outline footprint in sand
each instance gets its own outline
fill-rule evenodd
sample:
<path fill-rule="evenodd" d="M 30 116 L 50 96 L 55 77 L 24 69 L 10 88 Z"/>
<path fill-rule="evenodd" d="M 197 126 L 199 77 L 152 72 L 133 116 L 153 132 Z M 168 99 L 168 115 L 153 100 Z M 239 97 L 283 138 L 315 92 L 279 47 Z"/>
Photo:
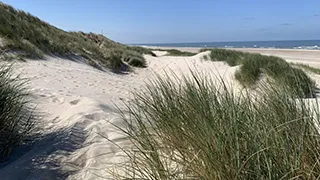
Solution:
<path fill-rule="evenodd" d="M 93 112 L 95 113 L 90 113 L 85 115 L 84 117 L 90 120 L 92 120 L 97 121 L 105 118 L 105 113 L 101 112 Z"/>
<path fill-rule="evenodd" d="M 60 97 L 62 98 L 53 97 L 52 100 L 52 102 L 57 103 L 63 104 L 62 103 L 64 102 L 64 98 Z"/>
<path fill-rule="evenodd" d="M 68 102 L 72 105 L 77 105 L 80 101 L 80 99 L 78 99 Z"/>
<path fill-rule="evenodd" d="M 52 123 L 58 123 L 60 119 L 59 120 L 60 116 L 56 116 L 56 117 L 52 119 Z"/>

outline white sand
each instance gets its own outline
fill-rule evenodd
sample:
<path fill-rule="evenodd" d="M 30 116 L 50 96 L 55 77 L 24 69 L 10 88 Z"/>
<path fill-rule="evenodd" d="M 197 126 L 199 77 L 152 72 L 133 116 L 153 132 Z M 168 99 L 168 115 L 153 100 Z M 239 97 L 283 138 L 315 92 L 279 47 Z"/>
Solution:
<path fill-rule="evenodd" d="M 80 62 L 51 57 L 43 61 L 30 61 L 17 64 L 18 68 L 16 72 L 30 79 L 29 87 L 32 87 L 31 93 L 33 94 L 32 100 L 43 117 L 39 123 L 39 131 L 44 139 L 39 140 L 29 149 L 22 149 L 21 152 L 28 152 L 22 156 L 15 155 L 17 159 L 7 166 L 0 170 L 1 179 L 78 179 L 113 179 L 109 174 L 112 167 L 123 160 L 121 150 L 105 138 L 106 137 L 123 147 L 129 145 L 128 141 L 112 124 L 122 126 L 115 104 L 123 110 L 122 101 L 128 102 L 132 96 L 130 91 L 138 90 L 157 73 L 162 75 L 166 72 L 173 71 L 179 76 L 183 74 L 189 74 L 189 69 L 195 69 L 199 72 L 214 75 L 220 74 L 222 78 L 237 85 L 232 76 L 238 67 L 230 67 L 222 62 L 201 61 L 201 57 L 209 52 L 204 52 L 192 57 L 167 57 L 164 52 L 156 52 L 159 57 L 146 56 L 149 68 L 136 69 L 134 73 L 123 75 L 99 71 Z M 310 62 L 318 62 L 320 56 L 305 51 L 298 57 Z"/>
<path fill-rule="evenodd" d="M 171 57 L 163 56 L 166 52 L 156 52 L 160 57 L 145 56 L 148 62 L 148 68 L 142 69 L 136 69 L 135 72 L 125 75 L 120 75 L 109 72 L 102 72 L 86 65 L 80 62 L 74 62 L 69 60 L 50 57 L 48 60 L 38 61 L 30 61 L 17 64 L 17 72 L 30 80 L 31 93 L 33 94 L 32 100 L 37 106 L 43 117 L 40 123 L 40 131 L 45 139 L 38 142 L 23 156 L 4 168 L 0 169 L 1 179 L 53 179 L 66 178 L 72 171 L 76 171 L 75 174 L 70 175 L 68 179 L 99 179 L 99 177 L 107 178 L 111 166 L 121 161 L 122 152 L 112 143 L 105 138 L 106 137 L 124 147 L 128 143 L 119 132 L 111 123 L 116 124 L 121 126 L 121 120 L 117 112 L 116 104 L 122 108 L 122 101 L 129 101 L 132 96 L 129 92 L 140 88 L 144 83 L 156 73 L 163 74 L 172 70 L 178 75 L 187 73 L 191 69 L 197 69 L 203 73 L 208 72 L 218 72 L 231 82 L 236 67 L 231 68 L 222 62 L 200 62 L 205 52 L 193 57 Z"/>

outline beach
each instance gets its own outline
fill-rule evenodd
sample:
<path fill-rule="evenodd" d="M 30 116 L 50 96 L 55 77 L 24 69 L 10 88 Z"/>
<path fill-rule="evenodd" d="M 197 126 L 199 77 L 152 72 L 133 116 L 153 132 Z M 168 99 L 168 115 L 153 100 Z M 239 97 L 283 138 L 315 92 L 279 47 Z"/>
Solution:
<path fill-rule="evenodd" d="M 24 177 L 42 179 L 52 179 L 50 177 L 56 177 L 74 179 L 101 179 L 110 178 L 115 167 L 122 162 L 123 152 L 114 144 L 125 146 L 130 145 L 126 139 L 114 125 L 122 125 L 118 107 L 124 111 L 124 103 L 129 103 L 132 97 L 132 92 L 140 91 L 143 86 L 157 74 L 164 75 L 172 71 L 179 75 L 188 73 L 190 69 L 211 73 L 220 74 L 231 82 L 236 68 L 231 68 L 223 62 L 202 62 L 201 58 L 206 52 L 190 57 L 171 57 L 165 56 L 165 52 L 155 52 L 159 57 L 145 56 L 149 66 L 142 69 L 138 68 L 126 75 L 100 71 L 81 62 L 76 62 L 56 57 L 49 57 L 44 61 L 29 60 L 22 63 L 17 63 L 15 73 L 30 80 L 28 86 L 32 95 L 32 100 L 42 117 L 38 125 L 39 131 L 43 139 L 32 146 L 28 153 L 21 157 L 13 163 L 1 169 L 2 179 L 20 179 Z M 18 168 L 20 173 L 15 173 Z"/>
<path fill-rule="evenodd" d="M 31 179 L 51 179 L 47 177 L 56 177 L 72 179 L 100 179 L 111 178 L 118 165 L 125 161 L 124 154 L 118 146 L 125 147 L 130 146 L 130 142 L 114 125 L 122 126 L 119 110 L 125 110 L 124 103 L 130 103 L 132 96 L 132 92 L 139 91 L 151 80 L 157 75 L 164 76 L 173 71 L 177 77 L 184 75 L 190 75 L 190 70 L 196 71 L 215 77 L 219 76 L 235 88 L 242 88 L 233 78 L 238 66 L 232 68 L 223 62 L 204 61 L 202 57 L 210 52 L 205 52 L 189 57 L 166 56 L 166 51 L 155 51 L 157 57 L 145 55 L 148 67 L 143 69 L 137 68 L 131 73 L 125 75 L 100 71 L 83 63 L 56 57 L 49 57 L 44 61 L 27 60 L 27 62 L 17 63 L 15 73 L 30 80 L 28 84 L 32 96 L 31 100 L 37 107 L 37 111 L 41 112 L 41 120 L 38 125 L 39 131 L 43 138 L 34 144 L 28 152 L 13 163 L 0 170 L 1 179 L 20 179 L 24 177 Z M 320 51 L 303 50 L 237 49 L 241 51 L 258 53 L 283 57 L 290 62 L 308 64 L 320 68 Z M 182 51 L 197 52 L 200 48 L 175 48 Z M 320 75 L 311 74 L 312 78 L 318 82 L 320 81 Z M 15 173 L 18 168 L 20 173 Z"/>
<path fill-rule="evenodd" d="M 253 53 L 257 53 L 270 56 L 277 56 L 282 58 L 289 62 L 307 64 L 316 67 L 320 67 L 320 50 L 316 50 L 296 49 L 287 49 L 257 48 L 225 48 L 227 49 L 245 52 Z M 176 49 L 181 51 L 185 51 L 195 53 L 199 52 L 199 51 L 204 48 L 192 47 L 160 47 L 149 46 L 150 48 L 155 49 Z"/>
<path fill-rule="evenodd" d="M 320 68 L 319 3 L 314 2 L 284 3 L 269 2 L 211 1 L 166 2 L 162 1 L 91 1 L 36 1 L 28 4 L 18 0 L 4 0 L 0 6 L 0 180 L 115 180 L 183 180 L 284 179 L 320 179 Z M 300 10 L 302 6 L 307 10 Z"/>

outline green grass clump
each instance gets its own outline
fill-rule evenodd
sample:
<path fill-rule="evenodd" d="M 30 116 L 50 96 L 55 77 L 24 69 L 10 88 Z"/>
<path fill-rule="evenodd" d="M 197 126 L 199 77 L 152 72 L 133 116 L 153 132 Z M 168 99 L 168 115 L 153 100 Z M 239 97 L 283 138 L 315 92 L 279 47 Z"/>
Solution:
<path fill-rule="evenodd" d="M 123 117 L 127 128 L 123 130 L 131 140 L 134 146 L 130 149 L 124 150 L 130 160 L 125 167 L 128 179 L 152 179 L 156 180 L 173 179 L 201 179 L 205 180 L 220 179 L 224 180 L 237 179 L 315 179 L 320 178 L 320 140 L 318 124 L 320 119 L 319 109 L 310 107 L 308 102 L 287 92 L 288 89 L 270 84 L 261 87 L 255 97 L 249 91 L 236 94 L 223 83 L 217 84 L 210 78 L 193 73 L 193 78 L 184 77 L 180 80 L 175 76 L 160 77 L 149 84 L 143 91 L 135 94 L 133 102 L 127 105 L 127 110 Z"/>
<path fill-rule="evenodd" d="M 28 138 L 34 129 L 35 118 L 29 105 L 27 97 L 28 97 L 27 91 L 24 86 L 25 82 L 13 77 L 11 74 L 11 67 L 5 67 L 3 64 L 0 68 L 0 160 L 3 161 L 7 159 L 10 155 L 13 149 L 22 142 Z"/>
<path fill-rule="evenodd" d="M 144 57 L 140 54 L 135 51 L 129 50 L 125 50 L 123 53 L 123 61 L 128 63 L 130 65 L 136 67 L 146 67 L 146 61 Z"/>
<path fill-rule="evenodd" d="M 109 51 L 107 56 L 107 59 L 109 64 L 107 66 L 111 68 L 114 72 L 124 72 L 129 70 L 129 67 L 123 63 L 122 58 L 122 51 L 114 50 L 113 51 Z"/>
<path fill-rule="evenodd" d="M 251 86 L 255 84 L 260 78 L 262 74 L 268 75 L 268 76 L 273 78 L 277 84 L 286 86 L 296 93 L 297 91 L 301 97 L 313 97 L 315 92 L 315 84 L 313 80 L 309 77 L 300 69 L 295 68 L 281 58 L 272 56 L 266 56 L 258 54 L 251 54 L 247 55 L 245 60 L 243 60 L 242 65 L 239 70 L 235 75 L 236 79 L 245 86 Z"/>
<path fill-rule="evenodd" d="M 242 66 L 235 77 L 241 82 L 246 85 L 251 85 L 256 83 L 260 76 L 262 72 L 266 72 L 265 73 L 274 77 L 278 77 L 282 75 L 283 73 L 289 69 L 291 69 L 290 65 L 280 58 L 272 56 L 266 56 L 258 54 L 251 54 L 247 55 L 245 60 L 242 61 Z"/>
<path fill-rule="evenodd" d="M 133 51 L 135 51 L 141 54 L 148 54 L 152 56 L 156 57 L 156 54 L 152 52 L 154 51 L 151 49 L 146 48 L 138 46 L 127 46 L 126 50 L 127 49 Z"/>
<path fill-rule="evenodd" d="M 193 56 L 198 54 L 196 53 L 189 52 L 185 51 L 182 51 L 175 49 L 153 49 L 151 50 L 158 51 L 165 51 L 167 52 L 166 56 Z"/>
<path fill-rule="evenodd" d="M 210 58 L 210 56 L 208 55 L 204 55 L 202 58 L 202 59 L 207 60 L 211 59 Z"/>
<path fill-rule="evenodd" d="M 276 81 L 274 82 L 280 85 L 286 86 L 290 89 L 296 94 L 299 92 L 298 95 L 302 97 L 313 97 L 315 93 L 316 89 L 314 81 L 309 77 L 300 69 L 293 67 L 283 59 L 278 57 L 272 56 L 264 56 L 266 55 L 247 53 L 238 51 L 223 49 L 202 49 L 201 52 L 206 51 L 211 51 L 210 56 L 207 60 L 218 61 L 224 61 L 230 66 L 234 66 L 241 65 L 240 69 L 236 72 L 235 77 L 244 87 L 251 87 L 255 85 L 260 80 L 263 75 L 270 77 Z"/>
<path fill-rule="evenodd" d="M 121 49 L 110 49 L 105 55 L 109 61 L 107 62 L 111 64 L 106 65 L 110 67 L 116 72 L 124 72 L 129 71 L 133 68 L 130 68 L 130 66 L 139 67 L 141 68 L 146 67 L 146 61 L 144 57 L 140 54 L 138 52 L 129 50 Z"/>
<path fill-rule="evenodd" d="M 169 50 L 164 50 L 168 52 L 167 56 L 193 56 L 197 54 L 198 53 L 195 53 L 183 51 L 178 50 L 174 49 L 167 49 Z"/>
<path fill-rule="evenodd" d="M 210 60 L 215 61 L 224 61 L 230 66 L 236 66 L 241 64 L 244 59 L 245 59 L 248 54 L 249 53 L 246 53 L 238 51 L 223 49 L 201 49 L 200 52 L 208 51 L 212 52 L 210 54 Z"/>
<path fill-rule="evenodd" d="M 291 63 L 292 66 L 298 67 L 303 69 L 307 71 L 309 71 L 316 74 L 320 74 L 320 69 L 318 68 L 312 67 L 308 65 L 300 63 Z"/>
<path fill-rule="evenodd" d="M 17 51 L 29 58 L 42 58 L 45 54 L 52 55 L 60 55 L 68 57 L 68 56 L 79 55 L 87 59 L 88 64 L 101 68 L 100 65 L 104 68 L 113 68 L 116 60 L 120 61 L 122 58 L 111 59 L 108 55 L 113 53 L 114 48 L 121 51 L 125 51 L 127 50 L 136 52 L 140 55 L 139 59 L 143 59 L 142 54 L 149 54 L 156 56 L 152 51 L 146 48 L 128 46 L 113 41 L 101 35 L 91 33 L 75 32 L 66 32 L 51 25 L 30 14 L 23 11 L 17 10 L 10 6 L 0 2 L 0 36 L 5 39 L 5 49 Z M 141 63 L 137 62 L 137 55 L 131 58 L 136 60 L 130 65 L 142 67 Z M 115 64 L 120 64 L 124 62 L 118 62 Z"/>

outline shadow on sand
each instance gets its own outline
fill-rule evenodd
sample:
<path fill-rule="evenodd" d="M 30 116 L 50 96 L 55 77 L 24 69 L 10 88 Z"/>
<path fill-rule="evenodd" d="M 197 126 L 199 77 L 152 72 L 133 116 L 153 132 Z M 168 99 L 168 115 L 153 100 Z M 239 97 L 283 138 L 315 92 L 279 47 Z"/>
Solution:
<path fill-rule="evenodd" d="M 59 179 L 65 179 L 77 171 L 71 170 L 65 171 L 61 169 L 61 165 L 59 157 L 66 157 L 77 149 L 81 148 L 86 138 L 86 133 L 81 129 L 76 129 L 76 127 L 72 128 L 67 130 L 63 130 L 49 134 L 47 134 L 37 138 L 30 143 L 27 143 L 16 148 L 10 157 L 7 162 L 0 163 L 0 180 L 11 180 L 13 179 L 18 180 L 33 179 L 31 180 L 39 179 L 44 180 Z"/>

